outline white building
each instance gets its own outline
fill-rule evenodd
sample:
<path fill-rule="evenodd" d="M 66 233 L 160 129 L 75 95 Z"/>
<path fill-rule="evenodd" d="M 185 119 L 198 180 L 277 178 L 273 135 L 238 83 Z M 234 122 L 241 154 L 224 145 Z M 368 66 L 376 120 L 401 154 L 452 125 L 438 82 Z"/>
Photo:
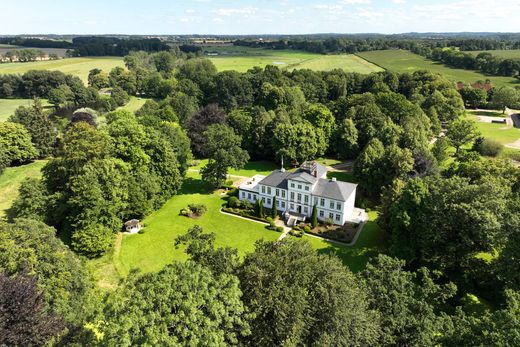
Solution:
<path fill-rule="evenodd" d="M 317 207 L 318 219 L 322 221 L 330 220 L 335 224 L 342 225 L 348 221 L 360 223 L 365 217 L 364 211 L 354 208 L 357 184 L 338 181 L 334 178 L 327 179 L 327 168 L 315 162 L 307 162 L 294 172 L 288 172 L 283 169 L 273 171 L 269 176 L 256 175 L 239 186 L 239 199 L 242 201 L 246 200 L 254 204 L 258 199 L 262 199 L 264 207 L 271 208 L 274 200 L 277 210 L 282 212 L 288 219 L 301 220 L 312 217 L 313 206 Z"/>

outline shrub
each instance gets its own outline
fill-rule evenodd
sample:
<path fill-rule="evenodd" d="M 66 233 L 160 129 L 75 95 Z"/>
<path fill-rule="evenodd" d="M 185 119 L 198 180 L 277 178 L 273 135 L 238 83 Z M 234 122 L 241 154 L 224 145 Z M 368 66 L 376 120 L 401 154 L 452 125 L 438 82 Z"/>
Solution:
<path fill-rule="evenodd" d="M 328 218 L 325 222 L 326 225 L 331 226 L 334 224 L 332 219 L 330 218 Z"/>
<path fill-rule="evenodd" d="M 241 202 L 241 205 L 243 209 L 247 210 L 251 210 L 253 209 L 253 205 L 247 200 L 245 200 Z"/>
<path fill-rule="evenodd" d="M 227 204 L 228 207 L 232 208 L 236 208 L 240 207 L 241 203 L 239 199 L 237 197 L 233 196 L 232 196 L 230 197 L 229 198 Z"/>
<path fill-rule="evenodd" d="M 482 155 L 485 156 L 495 157 L 500 154 L 504 147 L 500 142 L 491 139 L 480 137 L 475 140 L 475 142 L 473 148 L 475 150 Z"/>
<path fill-rule="evenodd" d="M 204 214 L 207 210 L 207 207 L 203 204 L 189 204 L 188 207 L 192 212 L 198 216 L 200 216 Z"/>
<path fill-rule="evenodd" d="M 303 230 L 307 233 L 311 231 L 311 228 L 309 226 L 305 226 Z"/>
<path fill-rule="evenodd" d="M 238 199 L 238 189 L 234 187 L 230 189 L 227 194 L 230 197 L 237 197 Z"/>
<path fill-rule="evenodd" d="M 276 231 L 282 233 L 284 230 L 285 229 L 281 226 L 277 226 L 279 227 L 276 227 Z"/>

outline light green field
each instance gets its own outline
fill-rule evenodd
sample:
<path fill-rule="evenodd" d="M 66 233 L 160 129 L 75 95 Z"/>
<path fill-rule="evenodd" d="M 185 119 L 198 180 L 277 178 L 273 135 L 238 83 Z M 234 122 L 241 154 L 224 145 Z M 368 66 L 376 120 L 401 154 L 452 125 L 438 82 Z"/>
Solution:
<path fill-rule="evenodd" d="M 46 161 L 45 160 L 41 160 L 23 166 L 7 168 L 0 176 L 0 217 L 4 216 L 7 209 L 11 207 L 12 203 L 18 195 L 18 189 L 25 178 L 36 178 L 41 176 L 41 168 L 45 165 Z"/>
<path fill-rule="evenodd" d="M 13 115 L 16 109 L 21 106 L 30 106 L 34 100 L 30 99 L 0 99 L 0 121 L 5 121 L 12 115 Z M 47 107 L 51 106 L 46 99 L 42 99 L 43 106 Z"/>
<path fill-rule="evenodd" d="M 80 77 L 86 84 L 87 82 L 88 74 L 91 69 L 98 68 L 108 72 L 113 68 L 117 66 L 124 67 L 124 63 L 122 57 L 90 57 L 86 58 L 69 58 L 60 60 L 22 63 L 12 63 L 0 64 L 0 74 L 22 74 L 30 70 L 57 70 Z"/>
<path fill-rule="evenodd" d="M 467 51 L 464 53 L 469 53 L 471 54 L 478 55 L 479 53 L 486 52 L 498 57 L 509 59 L 520 59 L 520 50 L 490 50 L 486 51 Z"/>
<path fill-rule="evenodd" d="M 488 123 L 484 122 L 479 122 L 477 116 L 478 112 L 472 111 L 467 112 L 469 118 L 475 120 L 478 129 L 482 136 L 492 139 L 499 142 L 503 144 L 510 144 L 520 139 L 520 129 L 512 127 L 509 127 L 505 124 Z"/>
<path fill-rule="evenodd" d="M 379 71 L 382 71 L 382 69 L 354 55 L 322 55 L 298 51 L 284 50 L 271 50 L 241 47 L 221 47 L 208 49 L 212 52 L 218 52 L 219 56 L 207 56 L 215 65 L 219 71 L 232 70 L 244 72 L 256 66 L 263 67 L 267 65 L 274 65 L 284 69 L 310 69 L 318 71 L 329 71 L 335 69 L 342 69 L 349 72 L 356 72 L 366 74 Z"/>
<path fill-rule="evenodd" d="M 379 51 L 373 51 L 358 53 L 357 55 L 373 63 L 390 71 L 399 73 L 412 72 L 420 70 L 426 70 L 444 75 L 448 79 L 454 82 L 459 82 L 472 83 L 481 80 L 489 79 L 494 86 L 518 85 L 519 81 L 517 79 L 510 77 L 487 76 L 479 72 L 468 70 L 451 68 L 439 63 L 431 61 L 408 51 L 400 50 L 383 50 Z"/>
<path fill-rule="evenodd" d="M 130 96 L 130 101 L 125 105 L 118 108 L 121 109 L 127 110 L 131 112 L 135 112 L 139 110 L 146 102 L 149 99 L 143 98 L 139 98 L 134 96 Z"/>

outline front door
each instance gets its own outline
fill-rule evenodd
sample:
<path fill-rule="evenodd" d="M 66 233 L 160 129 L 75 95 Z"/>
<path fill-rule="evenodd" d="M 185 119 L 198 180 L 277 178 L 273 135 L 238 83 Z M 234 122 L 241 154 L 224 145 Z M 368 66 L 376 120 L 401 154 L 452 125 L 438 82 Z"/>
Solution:
<path fill-rule="evenodd" d="M 297 212 L 298 214 L 302 214 L 302 206 L 298 206 L 297 208 Z"/>

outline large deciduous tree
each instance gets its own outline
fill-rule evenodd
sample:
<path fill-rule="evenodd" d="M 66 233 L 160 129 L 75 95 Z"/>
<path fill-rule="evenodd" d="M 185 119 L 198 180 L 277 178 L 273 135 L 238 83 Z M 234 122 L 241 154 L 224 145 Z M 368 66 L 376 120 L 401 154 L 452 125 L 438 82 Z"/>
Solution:
<path fill-rule="evenodd" d="M 21 124 L 9 122 L 0 122 L 0 149 L 3 153 L 4 161 L 7 165 L 14 164 L 23 164 L 37 157 L 38 153 L 31 140 L 31 136 L 25 127 Z"/>

